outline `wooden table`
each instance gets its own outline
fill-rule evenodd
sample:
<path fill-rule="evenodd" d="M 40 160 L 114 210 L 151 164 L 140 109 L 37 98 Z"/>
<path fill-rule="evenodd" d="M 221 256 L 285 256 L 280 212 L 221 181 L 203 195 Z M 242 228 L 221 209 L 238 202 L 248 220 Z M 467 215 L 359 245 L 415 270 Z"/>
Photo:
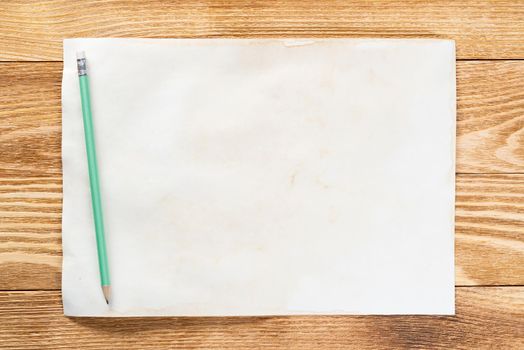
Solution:
<path fill-rule="evenodd" d="M 0 2 L 0 173 L 0 348 L 16 349 L 101 348 L 141 349 L 178 346 L 201 348 L 354 348 L 358 349 L 393 348 L 524 348 L 524 1 L 393 1 L 388 3 L 347 1 L 243 1 L 179 1 L 175 2 L 145 1 L 7 1 Z M 456 317 L 404 316 L 387 317 L 351 316 L 226 318 L 147 318 L 115 319 L 69 318 L 63 316 L 60 296 L 61 258 L 61 127 L 60 96 L 62 48 L 61 39 L 71 37 L 414 37 L 455 39 L 457 48 L 458 121 L 457 126 L 456 269 L 456 299 L 457 313 Z"/>

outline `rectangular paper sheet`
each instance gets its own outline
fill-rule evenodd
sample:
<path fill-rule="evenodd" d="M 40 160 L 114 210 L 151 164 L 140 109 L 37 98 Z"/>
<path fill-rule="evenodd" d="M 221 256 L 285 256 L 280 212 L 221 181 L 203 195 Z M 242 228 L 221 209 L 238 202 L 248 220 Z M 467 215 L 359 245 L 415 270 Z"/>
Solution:
<path fill-rule="evenodd" d="M 453 40 L 306 39 L 302 40 L 250 39 L 191 40 L 187 39 L 65 39 L 62 95 L 63 115 L 63 313 L 73 316 L 179 316 L 334 314 L 454 314 L 455 49 Z M 113 296 L 111 305 L 106 305 L 100 286 L 76 62 L 76 51 L 86 51 Z"/>

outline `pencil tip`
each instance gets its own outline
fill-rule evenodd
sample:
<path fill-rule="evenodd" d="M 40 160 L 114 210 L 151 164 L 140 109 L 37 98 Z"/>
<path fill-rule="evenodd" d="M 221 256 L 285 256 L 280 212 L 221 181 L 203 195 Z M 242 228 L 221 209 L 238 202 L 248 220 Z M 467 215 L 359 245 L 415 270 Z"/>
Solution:
<path fill-rule="evenodd" d="M 111 287 L 109 286 L 102 286 L 103 294 L 107 304 L 109 304 L 111 297 Z"/>

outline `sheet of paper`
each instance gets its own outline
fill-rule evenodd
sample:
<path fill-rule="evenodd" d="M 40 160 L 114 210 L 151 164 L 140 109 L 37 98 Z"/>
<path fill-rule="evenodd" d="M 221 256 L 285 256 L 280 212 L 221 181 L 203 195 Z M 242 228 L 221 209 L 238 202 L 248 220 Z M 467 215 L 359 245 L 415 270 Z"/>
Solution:
<path fill-rule="evenodd" d="M 65 315 L 79 316 L 363 314 L 454 314 L 455 49 L 453 40 L 305 40 L 72 39 L 64 41 L 63 103 L 63 298 Z M 112 305 L 106 305 L 100 287 L 75 52 L 84 50 L 87 57 L 113 295 Z"/>

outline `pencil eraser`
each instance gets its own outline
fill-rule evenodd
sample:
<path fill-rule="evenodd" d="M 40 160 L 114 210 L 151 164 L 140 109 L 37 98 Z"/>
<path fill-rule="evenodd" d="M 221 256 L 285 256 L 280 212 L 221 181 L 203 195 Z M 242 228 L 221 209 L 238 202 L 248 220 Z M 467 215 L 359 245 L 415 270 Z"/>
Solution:
<path fill-rule="evenodd" d="M 85 59 L 85 53 L 84 51 L 80 51 L 76 53 L 77 59 Z"/>

